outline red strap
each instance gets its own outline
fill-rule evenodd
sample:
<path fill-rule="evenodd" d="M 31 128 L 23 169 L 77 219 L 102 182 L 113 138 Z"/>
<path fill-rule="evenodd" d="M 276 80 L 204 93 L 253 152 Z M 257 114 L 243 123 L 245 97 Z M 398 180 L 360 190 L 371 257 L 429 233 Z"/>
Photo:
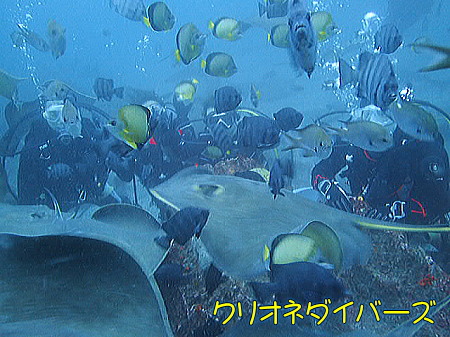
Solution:
<path fill-rule="evenodd" d="M 370 156 L 367 150 L 364 150 L 363 152 L 366 158 L 371 161 L 376 162 L 378 161 L 376 160 Z"/>
<path fill-rule="evenodd" d="M 415 213 L 422 214 L 423 217 L 426 217 L 426 211 L 424 207 L 421 202 L 418 201 L 412 198 L 410 199 L 415 202 L 420 208 L 422 210 L 418 211 L 420 210 L 411 210 L 412 213 Z"/>
<path fill-rule="evenodd" d="M 317 186 L 319 179 L 328 180 L 329 180 L 329 178 L 322 176 L 318 174 L 317 174 L 315 178 L 314 179 L 313 183 L 313 187 L 317 187 Z"/>

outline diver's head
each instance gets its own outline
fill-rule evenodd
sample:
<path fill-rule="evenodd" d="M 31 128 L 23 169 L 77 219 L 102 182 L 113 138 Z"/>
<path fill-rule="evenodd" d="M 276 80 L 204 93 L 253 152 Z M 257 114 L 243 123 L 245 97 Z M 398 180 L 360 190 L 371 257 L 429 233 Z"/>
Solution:
<path fill-rule="evenodd" d="M 448 167 L 443 159 L 436 156 L 431 155 L 426 157 L 421 161 L 420 168 L 421 173 L 423 178 L 428 181 L 440 184 L 448 185 L 448 177 L 449 171 L 448 173 L 449 168 Z"/>
<path fill-rule="evenodd" d="M 81 115 L 79 109 L 74 105 L 70 99 L 67 98 L 63 101 L 58 100 L 52 101 L 47 101 L 45 110 L 43 116 L 47 121 L 50 127 L 54 130 L 59 133 L 59 137 L 70 137 L 72 138 L 81 137 L 82 124 L 81 121 Z"/>

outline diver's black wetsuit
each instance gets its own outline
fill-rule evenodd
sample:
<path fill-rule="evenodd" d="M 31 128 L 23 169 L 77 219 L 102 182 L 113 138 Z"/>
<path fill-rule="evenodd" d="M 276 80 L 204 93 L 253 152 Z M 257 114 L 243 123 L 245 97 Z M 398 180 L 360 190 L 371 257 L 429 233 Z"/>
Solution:
<path fill-rule="evenodd" d="M 400 220 L 408 223 L 421 224 L 433 223 L 450 210 L 450 194 L 449 187 L 450 175 L 448 154 L 445 150 L 442 137 L 436 141 L 430 142 L 419 141 L 408 137 L 397 129 L 394 134 L 395 147 L 383 152 L 368 152 L 352 145 L 342 146 L 335 146 L 330 157 L 318 163 L 312 172 L 311 185 L 317 190 L 320 182 L 327 179 L 332 180 L 342 170 L 341 176 L 347 177 L 353 197 L 362 196 L 367 203 L 381 214 L 387 215 L 392 211 L 391 207 L 395 202 L 396 215 L 401 215 L 400 202 L 404 202 L 403 207 L 404 217 L 397 217 L 390 220 Z"/>
<path fill-rule="evenodd" d="M 102 193 L 108 176 L 108 171 L 105 163 L 105 159 L 100 153 L 96 136 L 98 131 L 90 120 L 82 118 L 82 137 L 72 138 L 58 138 L 58 133 L 49 126 L 46 120 L 42 118 L 33 122 L 31 129 L 25 140 L 25 145 L 20 157 L 18 177 L 18 190 L 19 204 L 45 204 L 52 207 L 53 202 L 48 190 L 53 194 L 63 211 L 67 210 L 84 200 L 95 203 Z"/>

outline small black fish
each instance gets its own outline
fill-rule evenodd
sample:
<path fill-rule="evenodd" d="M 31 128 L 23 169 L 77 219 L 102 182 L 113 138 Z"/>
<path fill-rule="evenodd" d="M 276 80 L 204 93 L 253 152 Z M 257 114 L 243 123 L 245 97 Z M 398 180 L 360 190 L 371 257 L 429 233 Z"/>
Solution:
<path fill-rule="evenodd" d="M 276 122 L 280 129 L 286 132 L 295 129 L 300 126 L 304 118 L 303 114 L 295 109 L 290 107 L 286 107 L 279 110 L 277 113 L 273 114 L 274 119 L 275 118 Z"/>
<path fill-rule="evenodd" d="M 402 36 L 400 35 L 396 26 L 391 24 L 387 24 L 380 27 L 380 28 L 376 33 L 374 37 L 375 43 L 375 49 L 380 51 L 380 53 L 389 54 L 393 53 L 399 48 L 402 43 Z"/>
<path fill-rule="evenodd" d="M 165 237 L 156 238 L 157 243 L 158 243 L 164 247 L 166 242 L 174 239 L 178 244 L 183 245 L 194 235 L 198 238 L 209 217 L 209 210 L 195 207 L 187 207 L 182 209 L 175 214 L 168 220 L 162 224 L 162 229 L 166 232 L 167 236 Z"/>
<path fill-rule="evenodd" d="M 329 271 L 323 267 L 317 264 L 309 262 L 297 262 L 293 263 L 272 265 L 270 275 L 271 283 L 250 282 L 252 287 L 258 300 L 263 303 L 271 300 L 274 294 L 278 302 L 285 303 L 292 299 L 298 303 L 305 303 L 309 302 L 316 303 L 323 302 L 326 297 L 334 301 L 338 300 L 344 296 L 345 290 L 341 282 Z"/>
<path fill-rule="evenodd" d="M 229 86 L 225 86 L 216 90 L 214 94 L 214 109 L 216 113 L 220 113 L 230 111 L 236 109 L 242 101 L 242 95 L 233 87 Z"/>
<path fill-rule="evenodd" d="M 111 100 L 114 95 L 119 98 L 123 99 L 123 94 L 124 88 L 122 87 L 118 88 L 114 88 L 114 84 L 113 79 L 97 78 L 96 79 L 94 85 L 94 91 L 96 95 L 99 100 L 111 101 Z"/>
<path fill-rule="evenodd" d="M 271 193 L 273 193 L 275 200 L 277 195 L 280 195 L 285 196 L 281 191 L 281 189 L 285 187 L 283 176 L 283 172 L 281 166 L 280 160 L 278 158 L 274 163 L 270 171 L 269 185 Z"/>
<path fill-rule="evenodd" d="M 349 83 L 358 84 L 357 91 L 357 95 L 361 100 L 360 105 L 363 107 L 372 104 L 384 110 L 396 99 L 398 90 L 398 82 L 392 65 L 387 55 L 383 54 L 372 54 L 368 52 L 363 52 L 359 57 L 359 68 L 355 70 L 343 60 L 339 58 L 340 88 Z"/>
<path fill-rule="evenodd" d="M 279 143 L 280 137 L 280 130 L 275 121 L 275 120 L 262 116 L 244 116 L 238 124 L 238 134 L 237 145 L 244 148 L 263 149 L 267 149 L 275 146 Z"/>
<path fill-rule="evenodd" d="M 212 264 L 211 263 L 205 273 L 205 286 L 208 294 L 211 295 L 224 280 L 223 273 Z"/>

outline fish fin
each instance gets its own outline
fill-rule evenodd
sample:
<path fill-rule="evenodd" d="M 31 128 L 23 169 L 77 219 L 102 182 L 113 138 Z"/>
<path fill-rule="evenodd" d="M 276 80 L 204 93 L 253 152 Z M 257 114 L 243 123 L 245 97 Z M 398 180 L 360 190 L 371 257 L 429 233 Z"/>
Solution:
<path fill-rule="evenodd" d="M 175 51 L 175 58 L 177 62 L 180 62 L 181 60 L 181 56 L 180 51 L 181 50 L 177 49 Z"/>
<path fill-rule="evenodd" d="M 213 21 L 211 19 L 208 24 L 208 30 L 209 28 L 212 32 L 214 29 L 215 25 Z"/>
<path fill-rule="evenodd" d="M 339 58 L 339 69 L 340 79 L 339 77 L 340 83 L 340 88 L 350 83 L 353 84 L 357 83 L 356 82 L 356 72 L 346 61 L 341 58 Z"/>
<path fill-rule="evenodd" d="M 144 18 L 142 19 L 144 24 L 149 28 L 151 28 L 151 26 L 150 19 L 146 17 L 142 17 Z"/>
<path fill-rule="evenodd" d="M 115 88 L 114 91 L 114 93 L 118 98 L 123 99 L 123 97 L 124 87 L 118 87 L 120 88 Z"/>
<path fill-rule="evenodd" d="M 266 261 L 270 258 L 270 250 L 268 246 L 266 244 L 264 247 L 263 260 Z"/>
<path fill-rule="evenodd" d="M 204 69 L 205 69 L 207 64 L 206 61 L 207 60 L 201 60 L 201 68 Z"/>
<path fill-rule="evenodd" d="M 199 82 L 197 79 L 193 78 L 192 80 L 192 84 L 198 84 Z"/>
<path fill-rule="evenodd" d="M 266 6 L 263 4 L 259 2 L 258 3 L 258 7 L 259 17 L 262 17 L 266 12 Z"/>
<path fill-rule="evenodd" d="M 269 42 L 270 44 L 271 40 L 271 34 L 270 31 L 267 35 L 267 42 Z"/>

